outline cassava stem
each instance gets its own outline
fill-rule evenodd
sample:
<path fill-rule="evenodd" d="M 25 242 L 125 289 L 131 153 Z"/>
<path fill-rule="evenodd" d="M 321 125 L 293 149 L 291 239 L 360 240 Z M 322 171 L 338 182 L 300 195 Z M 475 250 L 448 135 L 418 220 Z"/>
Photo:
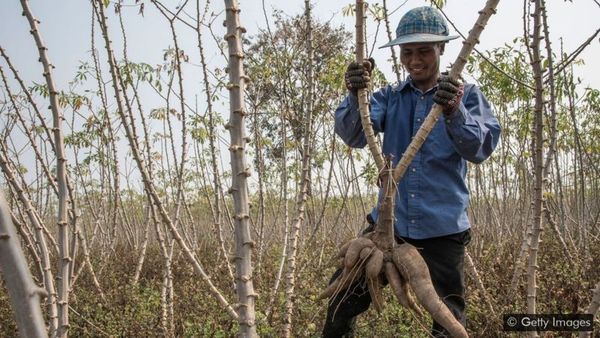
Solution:
<path fill-rule="evenodd" d="M 247 112 L 244 102 L 244 90 L 249 79 L 245 74 L 243 64 L 242 34 L 245 30 L 240 23 L 240 8 L 237 0 L 225 0 L 227 33 L 225 39 L 228 45 L 229 55 L 229 81 L 228 87 L 230 95 L 230 118 L 227 126 L 229 130 L 231 143 L 230 148 L 232 179 L 232 187 L 230 191 L 233 197 L 235 213 L 235 230 L 234 234 L 235 244 L 236 289 L 239 303 L 237 312 L 239 316 L 240 335 L 244 337 L 258 337 L 256 326 L 255 303 L 257 295 L 254 290 L 252 264 L 252 251 L 254 244 L 251 238 L 249 208 L 249 196 L 247 178 L 251 175 L 246 162 L 246 141 L 245 118 Z"/>
<path fill-rule="evenodd" d="M 0 192 L 0 267 L 9 295 L 21 337 L 30 337 L 43 338 L 48 336 L 40 305 L 42 296 L 46 296 L 46 290 L 36 285 L 30 273 L 26 259 L 21 247 L 20 242 L 10 216 L 10 210 L 3 195 Z"/>
<path fill-rule="evenodd" d="M 382 152 L 376 140 L 370 116 L 368 92 L 367 88 L 357 90 L 361 121 L 366 139 L 367 143 L 375 161 L 378 170 L 381 171 L 384 166 L 384 161 Z M 356 24 L 355 28 L 356 36 L 356 61 L 361 65 L 365 57 L 365 51 L 364 22 L 366 18 L 366 15 L 364 10 L 366 5 L 363 0 L 356 0 Z"/>
<path fill-rule="evenodd" d="M 55 148 L 56 162 L 56 179 L 58 190 L 57 217 L 59 251 L 57 280 L 58 314 L 58 331 L 57 336 L 66 338 L 69 330 L 69 307 L 70 277 L 71 265 L 73 257 L 70 257 L 70 248 L 67 213 L 68 206 L 67 175 L 66 159 L 62 126 L 62 122 L 64 118 L 63 112 L 58 101 L 58 90 L 55 85 L 53 77 L 53 71 L 54 67 L 50 62 L 46 48 L 39 29 L 39 22 L 33 15 L 27 0 L 21 0 L 21 4 L 23 9 L 23 14 L 27 19 L 31 29 L 30 31 L 34 39 L 39 52 L 39 61 L 43 64 L 44 75 L 48 89 L 50 105 L 53 119 L 53 132 Z"/>

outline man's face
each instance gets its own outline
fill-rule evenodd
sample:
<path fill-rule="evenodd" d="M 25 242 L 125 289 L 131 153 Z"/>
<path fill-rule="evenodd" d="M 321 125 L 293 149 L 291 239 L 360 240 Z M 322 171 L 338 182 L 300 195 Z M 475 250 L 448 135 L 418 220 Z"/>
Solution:
<path fill-rule="evenodd" d="M 439 63 L 440 57 L 443 53 L 445 44 L 441 43 L 413 43 L 401 45 L 401 62 L 407 70 L 416 84 L 424 90 L 431 88 L 437 80 L 439 72 Z"/>

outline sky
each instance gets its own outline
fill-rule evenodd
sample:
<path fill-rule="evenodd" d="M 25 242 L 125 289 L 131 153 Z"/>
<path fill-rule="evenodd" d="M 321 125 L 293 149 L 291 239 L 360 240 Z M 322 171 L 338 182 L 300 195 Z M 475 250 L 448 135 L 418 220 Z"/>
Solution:
<path fill-rule="evenodd" d="M 91 6 L 89 1 L 81 0 L 41 1 L 34 0 L 29 2 L 35 16 L 41 21 L 41 30 L 49 51 L 50 58 L 56 67 L 55 74 L 59 87 L 66 87 L 82 60 L 89 60 L 91 20 Z M 596 0 L 547 0 L 550 31 L 554 48 L 558 51 L 562 39 L 564 50 L 569 53 L 576 48 L 600 27 L 597 19 L 600 14 L 600 3 Z M 161 63 L 163 50 L 172 45 L 168 25 L 149 1 L 143 0 L 145 7 L 144 16 L 137 15 L 138 7 L 124 7 L 128 40 L 128 52 L 131 59 L 151 63 Z M 37 52 L 25 17 L 21 16 L 20 2 L 16 0 L 4 0 L 0 5 L 0 44 L 11 57 L 24 77 L 31 81 L 43 82 L 41 66 L 37 61 Z M 500 2 L 497 14 L 492 17 L 482 36 L 478 49 L 484 50 L 502 46 L 523 34 L 522 1 L 505 0 Z M 266 26 L 263 7 L 269 15 L 277 8 L 290 16 L 302 13 L 305 2 L 301 0 L 249 0 L 241 2 L 241 21 L 251 36 Z M 479 9 L 483 8 L 485 0 L 448 0 L 444 10 L 450 19 L 462 33 L 466 34 L 476 20 Z M 336 26 L 341 25 L 353 33 L 354 28 L 354 17 L 342 16 L 342 8 L 353 2 L 348 0 L 330 0 L 326 1 L 313 1 L 313 15 L 320 21 L 330 21 Z M 587 62 L 579 72 L 584 84 L 600 89 L 599 66 L 594 60 L 600 53 L 600 42 L 597 37 L 593 42 L 579 57 Z M 195 32 L 179 23 L 177 28 L 182 47 L 190 56 L 192 63 L 198 63 Z M 390 17 L 390 22 L 394 30 L 401 16 L 410 8 L 428 4 L 423 0 L 386 1 L 390 11 L 397 9 Z M 390 81 L 394 78 L 391 65 L 385 61 L 390 58 L 389 49 L 376 49 L 373 54 L 379 67 Z M 211 1 L 211 10 L 219 15 L 212 27 L 221 38 L 224 31 L 222 24 L 224 3 L 219 1 Z M 446 67 L 457 55 L 461 45 L 460 40 L 455 40 L 448 45 L 441 64 Z M 225 61 L 208 42 L 207 56 L 211 65 L 215 67 L 224 65 Z M 115 15 L 110 15 L 109 20 L 114 36 L 113 40 L 117 46 L 121 40 Z M 373 44 L 375 23 L 370 19 L 368 23 L 368 35 L 369 45 Z M 388 41 L 382 26 L 375 43 L 378 47 Z M 162 1 L 173 9 L 180 1 Z M 194 1 L 190 1 L 188 13 L 195 14 Z M 192 88 L 202 81 L 198 78 L 188 83 Z M 103 47 L 98 39 L 98 48 Z M 112 5 L 108 12 L 114 12 Z M 213 40 L 209 35 L 205 40 Z M 133 0 L 124 3 L 133 4 Z"/>
<path fill-rule="evenodd" d="M 89 0 L 66 0 L 54 1 L 31 0 L 30 5 L 35 17 L 41 21 L 40 27 L 51 61 L 55 65 L 54 74 L 55 83 L 59 90 L 66 90 L 82 61 L 90 61 L 92 19 L 92 10 Z M 127 0 L 122 10 L 127 38 L 127 51 L 130 61 L 147 63 L 154 65 L 163 63 L 164 50 L 172 46 L 171 33 L 167 21 L 148 0 L 141 0 L 145 7 L 143 16 L 138 14 L 139 9 L 134 0 Z M 562 45 L 568 55 L 600 28 L 597 18 L 600 14 L 600 3 L 596 0 L 547 0 L 548 16 L 552 46 L 557 52 Z M 0 45 L 11 58 L 23 79 L 28 83 L 44 83 L 34 41 L 29 33 L 28 24 L 18 0 L 5 0 L 0 3 Z M 476 47 L 482 51 L 504 46 L 523 34 L 522 12 L 523 2 L 515 0 L 501 0 L 496 15 L 492 16 L 480 39 L 481 43 Z M 304 9 L 304 0 L 247 0 L 241 2 L 240 22 L 247 28 L 247 36 L 251 36 L 266 28 L 265 10 L 272 28 L 272 11 L 279 10 L 291 17 L 302 13 Z M 180 46 L 190 58 L 190 63 L 184 66 L 184 83 L 187 103 L 193 106 L 196 99 L 201 103 L 204 96 L 196 32 L 180 23 L 176 23 L 177 35 Z M 478 12 L 485 4 L 485 0 L 447 0 L 444 11 L 460 32 L 467 35 L 477 18 Z M 343 0 L 313 1 L 313 16 L 321 22 L 330 21 L 333 26 L 344 26 L 349 33 L 354 31 L 355 20 L 354 16 L 342 16 L 342 9 L 355 1 Z M 592 43 L 579 57 L 586 63 L 575 70 L 585 87 L 600 88 L 600 66 L 597 59 L 600 54 L 600 41 L 597 36 Z M 412 8 L 429 4 L 423 0 L 387 0 L 390 21 L 393 31 L 404 12 Z M 223 68 L 226 64 L 209 32 L 204 30 L 203 44 L 210 69 Z M 110 31 L 118 59 L 122 56 L 122 37 L 112 0 L 108 10 Z M 212 1 L 208 12 L 214 14 L 213 30 L 216 37 L 221 40 L 226 30 L 222 25 L 224 18 L 224 2 Z M 395 79 L 390 62 L 386 62 L 390 57 L 390 50 L 376 48 L 373 53 L 377 66 L 390 82 Z M 381 46 L 387 42 L 385 28 L 381 26 L 376 41 L 374 20 L 367 20 L 368 45 Z M 440 64 L 445 68 L 455 59 L 462 45 L 459 38 L 449 43 Z M 151 92 L 146 96 L 142 93 L 146 111 L 164 105 L 159 96 Z M 96 48 L 104 52 L 103 43 L 96 23 Z M 190 0 L 185 15 L 194 15 L 196 1 Z M 180 1 L 163 0 L 172 10 Z M 221 135 L 222 146 L 226 146 L 228 135 Z M 228 107 L 223 103 L 219 109 L 224 113 L 228 113 Z M 0 59 L 0 66 L 6 69 L 6 63 Z M 11 85 L 16 92 L 16 87 L 11 77 Z M 349 39 L 348 44 L 354 45 L 354 39 Z M 221 156 L 228 157 L 225 149 Z M 103 76 L 108 80 L 108 71 Z M 105 56 L 102 66 L 106 67 Z M 202 9 L 206 2 L 200 2 Z M 451 34 L 457 33 L 451 28 Z"/>

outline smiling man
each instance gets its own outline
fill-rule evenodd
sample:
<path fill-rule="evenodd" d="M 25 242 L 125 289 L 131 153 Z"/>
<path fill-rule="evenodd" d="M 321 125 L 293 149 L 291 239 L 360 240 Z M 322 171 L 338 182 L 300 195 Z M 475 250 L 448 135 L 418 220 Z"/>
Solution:
<path fill-rule="evenodd" d="M 405 81 L 385 87 L 373 93 L 370 99 L 371 120 L 375 131 L 383 134 L 383 154 L 393 156 L 394 166 L 399 160 L 435 102 L 443 107 L 443 117 L 437 123 L 398 185 L 395 212 L 395 235 L 399 241 L 405 241 L 416 246 L 427 263 L 434 286 L 438 294 L 460 322 L 465 325 L 464 279 L 463 264 L 465 246 L 470 240 L 470 226 L 466 211 L 469 203 L 469 194 L 465 181 L 467 162 L 480 163 L 490 156 L 497 144 L 500 134 L 500 126 L 482 92 L 474 85 L 460 83 L 440 73 L 440 58 L 447 42 L 458 37 L 449 35 L 447 24 L 439 11 L 431 7 L 421 7 L 410 10 L 402 17 L 396 31 L 397 38 L 382 47 L 399 45 L 402 64 L 409 74 Z M 335 132 L 351 147 L 363 148 L 366 144 L 358 109 L 357 90 L 368 86 L 374 63 L 372 59 L 361 64 L 354 62 L 349 65 L 345 77 L 348 94 L 335 112 Z M 371 301 L 364 279 L 351 286 L 349 295 L 343 292 L 330 301 L 323 333 L 324 337 L 352 337 L 353 323 L 356 316 L 368 309 Z M 433 323 L 432 334 L 438 338 L 449 335 L 438 323 Z M 366 231 L 372 230 L 377 218 L 377 207 L 366 217 L 370 224 Z"/>

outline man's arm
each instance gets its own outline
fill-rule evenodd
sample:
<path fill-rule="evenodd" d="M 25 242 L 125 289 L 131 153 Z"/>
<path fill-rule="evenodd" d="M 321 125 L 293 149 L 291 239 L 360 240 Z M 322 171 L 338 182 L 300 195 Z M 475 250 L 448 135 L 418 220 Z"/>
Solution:
<path fill-rule="evenodd" d="M 360 116 L 358 105 L 358 97 L 350 92 L 340 104 L 335 112 L 335 133 L 349 146 L 355 148 L 364 148 L 367 143 L 362 126 Z M 376 134 L 383 130 L 387 105 L 387 96 L 390 88 L 389 86 L 373 93 L 370 99 L 370 106 L 371 120 L 373 124 L 373 128 Z"/>
<path fill-rule="evenodd" d="M 481 163 L 491 155 L 497 144 L 500 136 L 501 128 L 497 119 L 493 114 L 490 106 L 487 100 L 479 88 L 472 84 L 470 85 L 465 85 L 464 95 L 457 109 L 450 114 L 445 114 L 441 116 L 445 121 L 447 131 L 457 152 L 464 158 L 469 161 L 475 163 Z"/>
<path fill-rule="evenodd" d="M 345 99 L 339 105 L 335 112 L 335 132 L 348 146 L 356 148 L 363 148 L 367 143 L 363 130 L 359 113 L 357 96 L 349 92 Z"/>

